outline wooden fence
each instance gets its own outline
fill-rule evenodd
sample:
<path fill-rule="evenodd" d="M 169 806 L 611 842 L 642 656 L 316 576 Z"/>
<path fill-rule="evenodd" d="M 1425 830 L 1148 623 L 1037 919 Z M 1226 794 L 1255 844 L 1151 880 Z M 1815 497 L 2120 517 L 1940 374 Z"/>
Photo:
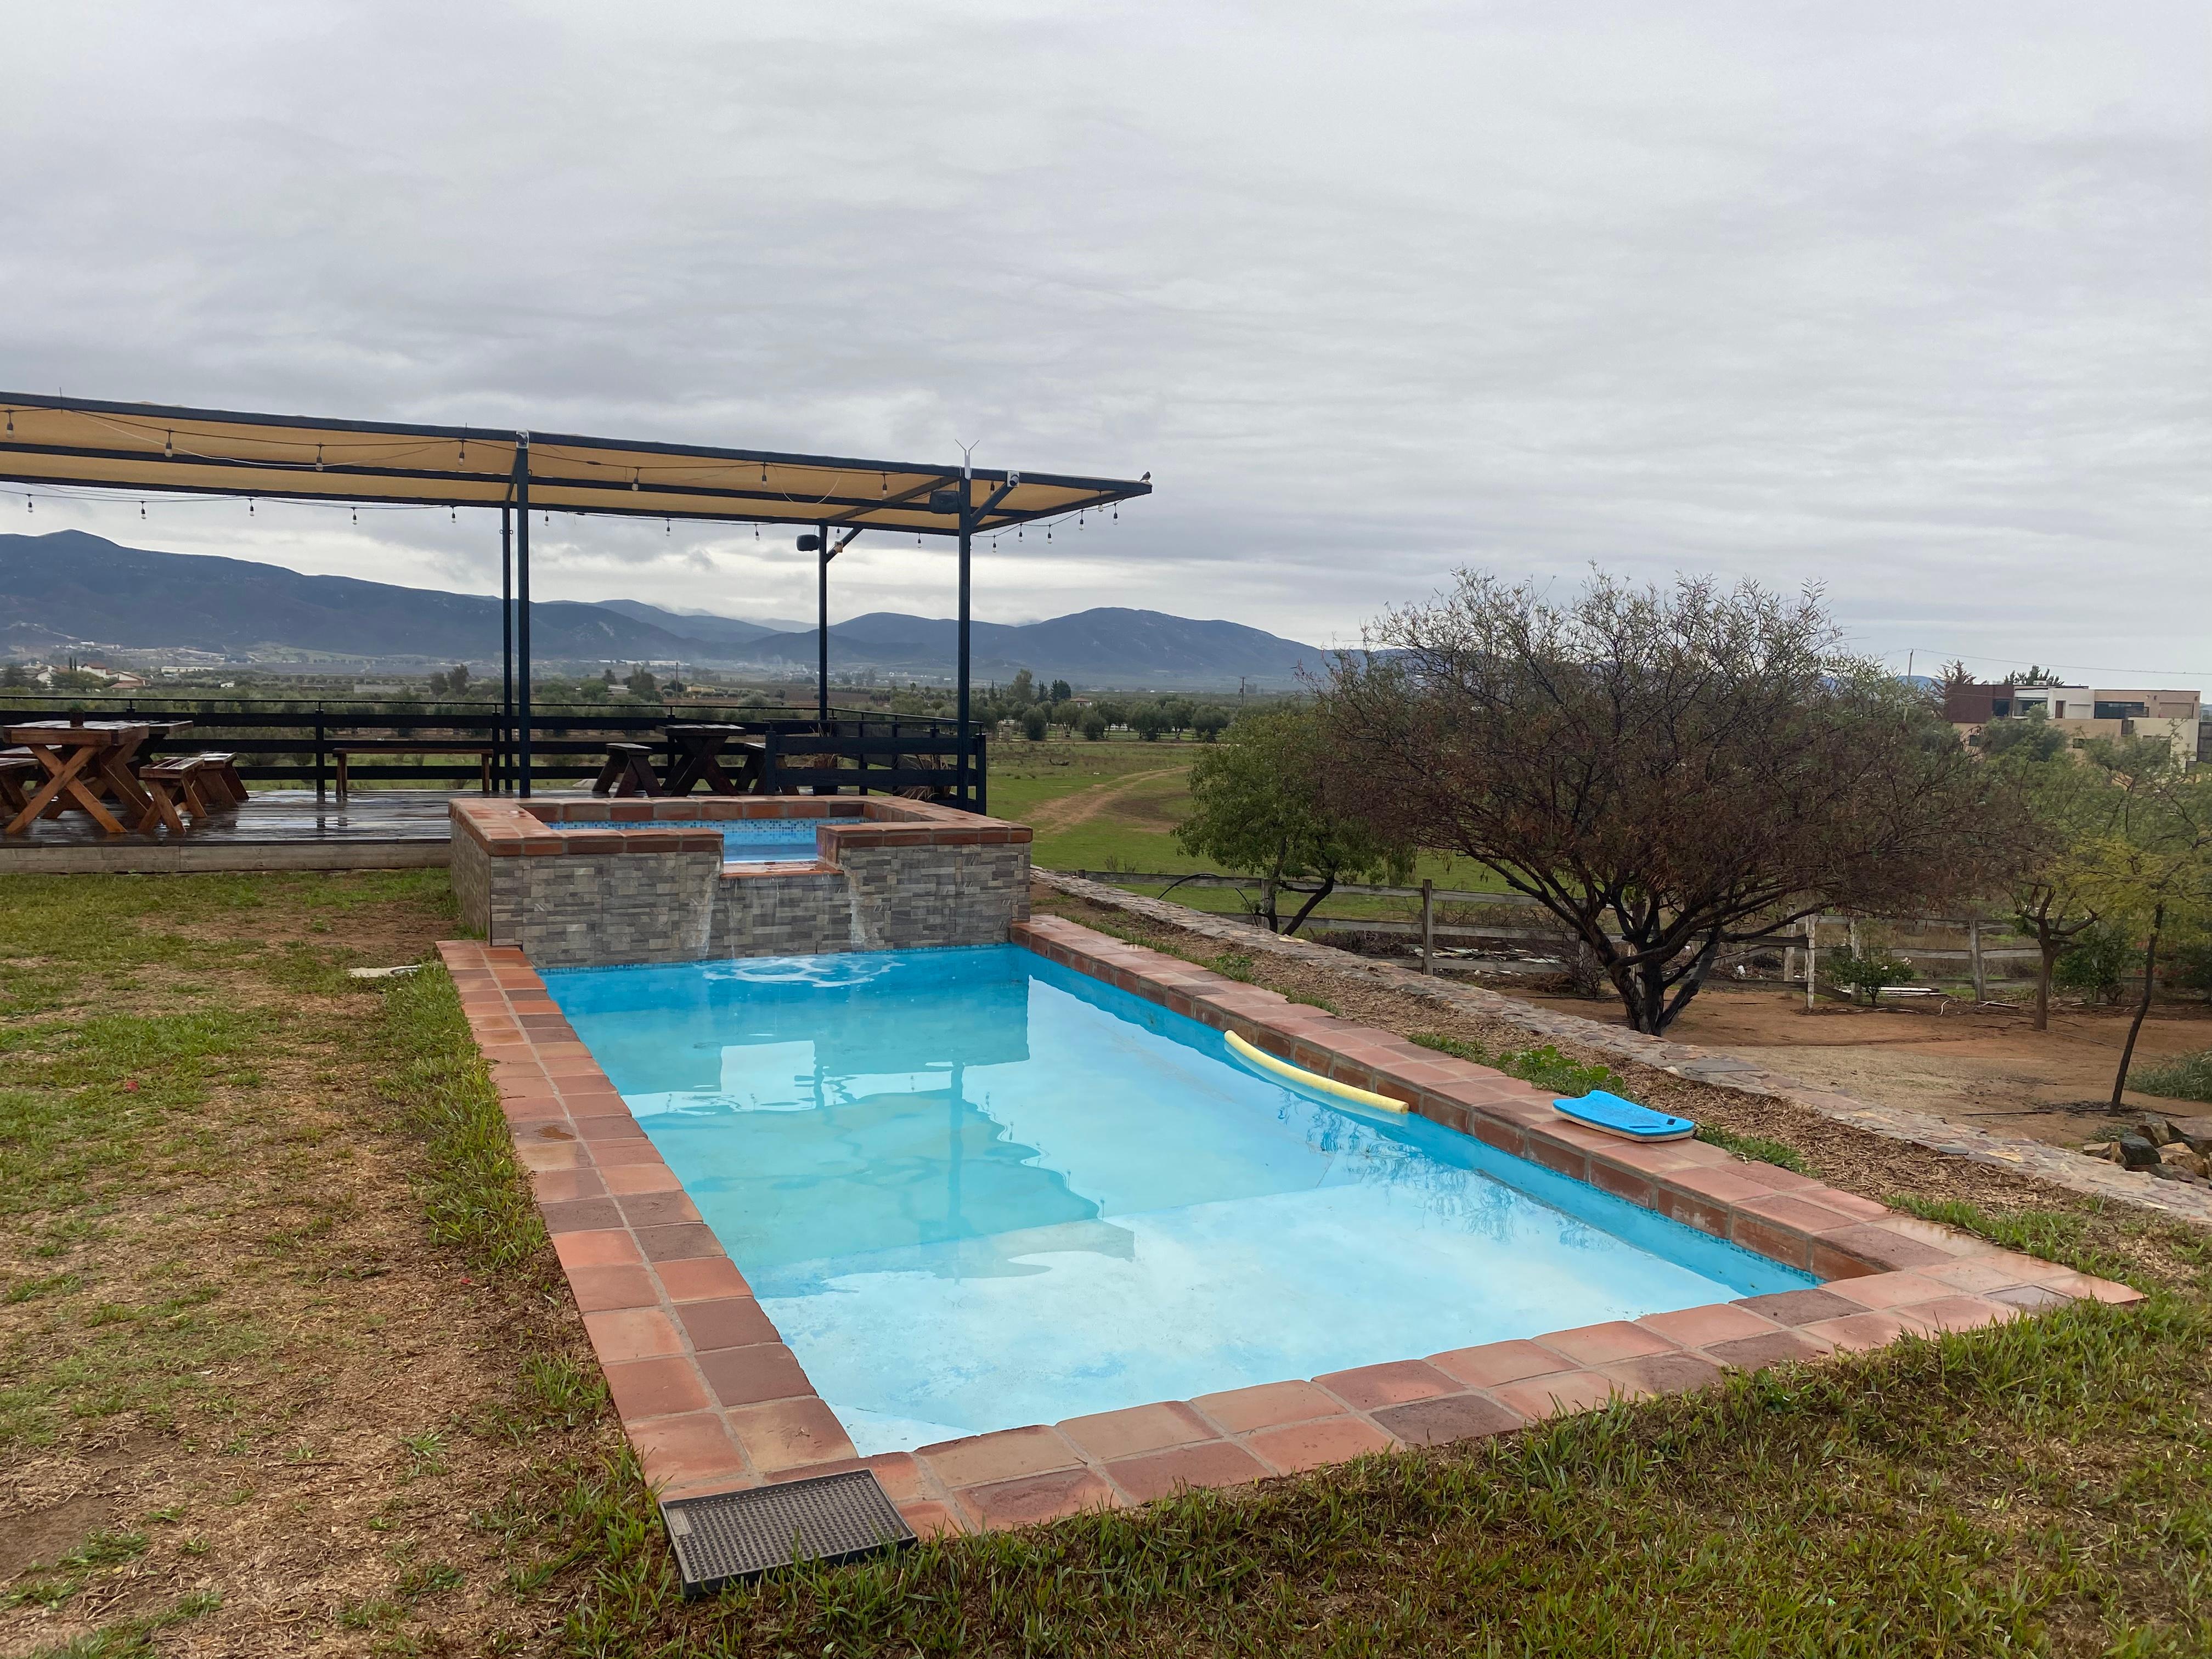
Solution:
<path fill-rule="evenodd" d="M 1962 966 L 1978 998 L 1985 998 L 1991 966 L 2040 957 L 2033 944 L 1992 945 L 1984 935 L 2010 933 L 2008 923 L 1988 918 L 1867 918 L 1826 915 L 1726 952 L 1717 967 L 1782 953 L 1781 976 L 1787 982 L 1803 982 L 1809 969 L 1816 977 L 1818 950 L 1859 943 L 1863 927 L 1914 931 L 1950 927 L 1964 933 L 1957 946 L 1890 944 L 1890 952 L 1913 964 Z M 1495 908 L 1544 913 L 1538 900 L 1520 893 L 1437 889 L 1426 881 L 1417 887 L 1340 883 L 1329 896 L 1413 900 L 1420 905 L 1415 920 L 1311 916 L 1301 931 L 1419 939 L 1426 969 L 1432 971 L 1437 947 L 1475 947 L 1491 942 L 1548 946 L 1523 953 L 1533 959 L 1570 962 L 1575 942 L 1556 921 L 1532 927 L 1461 919 L 1438 920 L 1438 905 Z M 1082 878 L 1121 887 L 1194 886 L 1257 893 L 1259 900 L 1246 899 L 1248 914 L 1264 910 L 1268 884 L 1265 878 L 1231 874 L 1080 871 Z M 1277 893 L 1309 896 L 1316 887 L 1283 882 Z"/>
<path fill-rule="evenodd" d="M 692 708 L 680 703 L 655 713 L 611 712 L 595 705 L 533 708 L 531 720 L 531 784 L 569 786 L 599 774 L 612 741 L 647 742 L 659 748 L 663 776 L 675 755 L 664 727 L 703 718 L 736 726 L 763 739 L 763 791 L 771 793 L 886 793 L 921 787 L 985 811 L 987 794 L 986 745 L 981 731 L 973 733 L 965 796 L 953 786 L 962 747 L 956 722 L 925 716 L 838 713 L 825 725 L 806 713 Z M 141 753 L 227 750 L 237 755 L 240 775 L 248 781 L 310 784 L 320 799 L 336 780 L 333 753 L 360 739 L 370 744 L 481 744 L 490 749 L 495 786 L 512 789 L 520 781 L 518 731 L 496 706 L 395 710 L 369 703 L 324 701 L 240 708 L 231 699 L 68 697 L 0 706 L 0 725 L 57 719 L 190 719 L 191 727 Z M 349 781 L 453 786 L 480 783 L 481 760 L 396 757 L 348 767 Z"/>

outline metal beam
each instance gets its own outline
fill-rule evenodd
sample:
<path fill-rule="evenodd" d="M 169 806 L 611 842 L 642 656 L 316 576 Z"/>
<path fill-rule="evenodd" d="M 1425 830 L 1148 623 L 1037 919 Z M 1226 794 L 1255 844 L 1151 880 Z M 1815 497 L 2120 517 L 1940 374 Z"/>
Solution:
<path fill-rule="evenodd" d="M 829 718 L 828 677 L 829 659 L 828 580 L 830 562 L 835 556 L 829 539 L 829 524 L 817 524 L 817 720 L 826 727 Z"/>
<path fill-rule="evenodd" d="M 502 721 L 500 744 L 500 783 L 503 787 L 513 785 L 514 769 L 514 653 L 512 555 L 513 526 L 512 507 L 502 506 L 501 524 L 501 556 Z"/>
<path fill-rule="evenodd" d="M 517 526 L 517 608 L 516 626 L 519 659 L 517 720 L 519 795 L 526 799 L 532 793 L 531 673 L 530 611 L 529 483 L 528 434 L 517 434 L 514 471 Z"/>
<path fill-rule="evenodd" d="M 974 738 L 971 713 L 970 653 L 971 638 L 971 550 L 973 516 L 967 503 L 968 486 L 963 481 L 957 531 L 957 718 L 960 743 L 956 774 L 956 800 L 963 806 L 969 804 L 970 760 Z"/>

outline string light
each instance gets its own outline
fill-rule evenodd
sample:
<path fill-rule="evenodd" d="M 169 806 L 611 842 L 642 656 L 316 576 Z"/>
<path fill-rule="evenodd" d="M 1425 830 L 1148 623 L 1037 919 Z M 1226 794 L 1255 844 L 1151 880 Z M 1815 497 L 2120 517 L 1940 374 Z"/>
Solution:
<path fill-rule="evenodd" d="M 351 514 L 352 523 L 358 524 L 358 514 L 357 507 L 352 509 Z"/>
<path fill-rule="evenodd" d="M 634 468 L 633 483 L 632 487 L 635 493 L 641 489 L 640 475 L 639 469 Z"/>
<path fill-rule="evenodd" d="M 459 443 L 457 462 L 458 466 L 465 468 L 466 464 L 465 445 L 466 441 L 465 434 Z"/>
<path fill-rule="evenodd" d="M 15 430 L 12 417 L 12 408 L 8 411 L 6 423 L 6 432 L 11 435 Z"/>
<path fill-rule="evenodd" d="M 142 520 L 146 519 L 147 515 L 145 502 L 142 500 L 140 503 L 141 514 Z"/>
<path fill-rule="evenodd" d="M 250 497 L 248 501 L 249 510 L 249 518 L 255 517 L 255 503 Z"/>
<path fill-rule="evenodd" d="M 165 433 L 164 459 L 173 459 L 173 431 Z"/>
<path fill-rule="evenodd" d="M 319 442 L 316 447 L 316 454 L 314 463 L 314 470 L 320 471 L 324 470 L 323 450 L 323 446 Z"/>

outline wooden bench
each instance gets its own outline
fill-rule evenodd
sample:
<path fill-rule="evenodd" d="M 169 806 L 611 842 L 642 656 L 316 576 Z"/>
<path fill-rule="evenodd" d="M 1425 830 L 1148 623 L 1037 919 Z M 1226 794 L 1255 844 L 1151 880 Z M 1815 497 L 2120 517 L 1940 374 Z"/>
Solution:
<path fill-rule="evenodd" d="M 24 811 L 28 803 L 23 783 L 28 779 L 34 786 L 45 779 L 45 769 L 33 754 L 26 747 L 0 750 L 0 806 L 9 817 Z"/>
<path fill-rule="evenodd" d="M 235 757 L 233 753 L 208 751 L 193 757 L 201 763 L 200 776 L 204 783 L 211 808 L 221 811 L 224 804 L 232 806 L 244 805 L 248 799 L 247 790 L 236 769 Z"/>
<path fill-rule="evenodd" d="M 208 784 L 201 777 L 207 766 L 203 757 L 196 755 L 149 763 L 141 769 L 137 779 L 150 804 L 147 815 L 135 826 L 142 833 L 151 833 L 156 827 L 165 827 L 176 834 L 184 834 L 185 826 L 178 809 L 180 804 L 197 823 L 213 809 L 208 799 Z M 228 805 L 226 791 L 222 805 Z"/>
<path fill-rule="evenodd" d="M 349 793 L 349 755 L 471 755 L 480 757 L 481 788 L 487 795 L 492 792 L 492 770 L 496 745 L 480 744 L 416 741 L 410 739 L 356 739 L 331 746 L 328 752 L 334 757 L 337 799 L 343 800 Z"/>
<path fill-rule="evenodd" d="M 651 765 L 652 745 L 626 742 L 611 742 L 607 744 L 608 758 L 592 786 L 593 794 L 623 796 L 636 794 L 653 796 L 663 792 Z"/>

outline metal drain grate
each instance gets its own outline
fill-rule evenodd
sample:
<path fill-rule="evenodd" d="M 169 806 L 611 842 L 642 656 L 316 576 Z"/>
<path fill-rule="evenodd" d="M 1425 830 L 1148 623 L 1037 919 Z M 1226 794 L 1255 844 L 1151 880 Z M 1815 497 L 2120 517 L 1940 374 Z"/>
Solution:
<path fill-rule="evenodd" d="M 871 1471 L 863 1469 L 720 1494 L 674 1500 L 662 1505 L 663 1516 L 678 1558 L 685 1595 L 696 1596 L 733 1580 L 750 1577 L 802 1559 L 833 1564 L 912 1542 L 915 1538 Z"/>

